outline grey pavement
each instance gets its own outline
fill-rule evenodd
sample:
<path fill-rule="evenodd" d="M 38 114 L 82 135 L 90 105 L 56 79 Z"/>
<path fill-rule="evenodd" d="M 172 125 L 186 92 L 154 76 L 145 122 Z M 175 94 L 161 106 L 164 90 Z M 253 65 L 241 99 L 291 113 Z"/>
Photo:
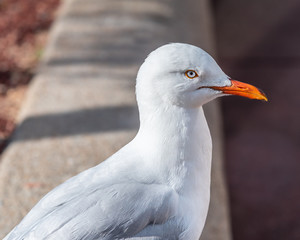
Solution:
<path fill-rule="evenodd" d="M 170 42 L 185 42 L 197 45 L 214 55 L 214 37 L 212 31 L 212 18 L 208 2 L 204 0 L 200 1 L 160 0 L 121 0 L 65 0 L 62 5 L 59 16 L 51 31 L 51 36 L 38 73 L 31 85 L 19 118 L 19 125 L 9 145 L 3 154 L 0 164 L 0 238 L 10 231 L 45 193 L 72 176 L 103 161 L 133 138 L 138 128 L 138 115 L 134 93 L 135 79 L 138 68 L 148 53 L 160 45 Z M 226 186 L 224 181 L 222 159 L 222 129 L 218 102 L 216 101 L 205 107 L 214 142 L 212 190 L 212 196 L 208 219 L 201 240 L 231 240 Z"/>

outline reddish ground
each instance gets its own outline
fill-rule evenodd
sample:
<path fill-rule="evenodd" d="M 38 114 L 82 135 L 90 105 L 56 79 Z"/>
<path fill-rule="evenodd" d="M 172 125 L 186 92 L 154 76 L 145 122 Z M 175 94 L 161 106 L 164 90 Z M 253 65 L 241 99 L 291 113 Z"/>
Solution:
<path fill-rule="evenodd" d="M 3 148 L 6 141 L 11 134 L 15 126 L 16 118 L 21 104 L 22 104 L 27 85 L 33 76 L 38 61 L 43 51 L 47 37 L 47 33 L 52 22 L 55 17 L 56 10 L 59 4 L 59 0 L 2 0 L 0 3 L 0 152 Z"/>

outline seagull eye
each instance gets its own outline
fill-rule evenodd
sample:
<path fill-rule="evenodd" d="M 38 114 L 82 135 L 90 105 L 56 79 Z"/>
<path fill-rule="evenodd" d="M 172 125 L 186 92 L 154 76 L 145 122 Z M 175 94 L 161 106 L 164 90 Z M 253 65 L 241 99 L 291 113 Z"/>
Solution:
<path fill-rule="evenodd" d="M 197 75 L 196 71 L 192 70 L 188 70 L 185 72 L 185 76 L 191 79 L 198 77 L 198 73 Z"/>

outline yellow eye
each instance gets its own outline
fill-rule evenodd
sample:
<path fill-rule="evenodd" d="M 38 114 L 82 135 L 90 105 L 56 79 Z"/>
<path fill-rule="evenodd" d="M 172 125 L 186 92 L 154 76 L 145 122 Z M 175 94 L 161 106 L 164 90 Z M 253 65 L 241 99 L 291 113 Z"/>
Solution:
<path fill-rule="evenodd" d="M 188 70 L 185 72 L 185 76 L 191 79 L 198 77 L 198 73 L 197 75 L 196 71 L 192 70 Z"/>

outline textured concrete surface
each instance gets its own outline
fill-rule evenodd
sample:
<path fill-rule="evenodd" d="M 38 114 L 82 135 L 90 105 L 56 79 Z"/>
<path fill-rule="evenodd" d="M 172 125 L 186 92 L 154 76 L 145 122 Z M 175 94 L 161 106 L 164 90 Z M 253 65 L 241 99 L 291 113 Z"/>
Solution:
<path fill-rule="evenodd" d="M 2 156 L 0 168 L 0 237 L 6 234 L 32 207 L 41 197 L 55 186 L 81 171 L 101 162 L 134 137 L 138 127 L 138 116 L 134 93 L 135 77 L 139 66 L 150 51 L 163 44 L 170 42 L 187 42 L 200 46 L 213 54 L 214 50 L 210 10 L 206 1 L 171 1 L 167 0 L 159 1 L 105 0 L 100 2 L 96 0 L 65 0 L 63 4 L 60 16 L 53 27 L 50 41 L 39 72 L 31 85 L 19 122 L 19 126 L 10 144 Z M 214 141 L 212 195 L 212 199 L 207 223 L 201 240 L 230 240 L 230 230 L 228 219 L 227 199 L 222 166 L 222 141 L 219 111 L 217 101 L 206 107 Z"/>

